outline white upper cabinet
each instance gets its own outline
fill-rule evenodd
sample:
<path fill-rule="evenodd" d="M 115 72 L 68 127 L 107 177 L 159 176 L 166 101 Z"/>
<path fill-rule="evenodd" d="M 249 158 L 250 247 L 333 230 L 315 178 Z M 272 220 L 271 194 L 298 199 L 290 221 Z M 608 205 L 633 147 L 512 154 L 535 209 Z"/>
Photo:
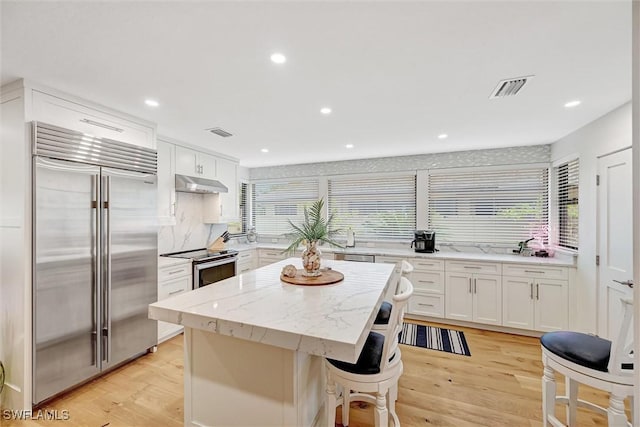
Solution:
<path fill-rule="evenodd" d="M 157 141 L 158 163 L 157 175 L 158 191 L 157 195 L 158 213 L 158 221 L 159 225 L 175 225 L 176 222 L 175 215 L 175 150 L 176 146 L 159 138 Z"/>
<path fill-rule="evenodd" d="M 239 221 L 238 179 L 238 163 L 228 160 L 219 158 L 217 161 L 217 175 L 216 179 L 228 188 L 228 192 L 205 196 L 204 213 L 203 221 L 206 223 L 226 223 Z"/>
<path fill-rule="evenodd" d="M 176 160 L 175 173 L 183 175 L 212 179 L 216 179 L 217 175 L 216 166 L 217 166 L 216 157 L 208 154 L 180 146 L 176 146 L 175 153 Z"/>
<path fill-rule="evenodd" d="M 107 108 L 101 109 L 94 106 L 85 105 L 80 101 L 72 101 L 35 90 L 32 92 L 33 110 L 33 118 L 38 121 L 85 133 L 97 137 L 106 138 L 148 148 L 156 148 L 155 125 L 128 117 L 124 114 L 111 113 Z"/>

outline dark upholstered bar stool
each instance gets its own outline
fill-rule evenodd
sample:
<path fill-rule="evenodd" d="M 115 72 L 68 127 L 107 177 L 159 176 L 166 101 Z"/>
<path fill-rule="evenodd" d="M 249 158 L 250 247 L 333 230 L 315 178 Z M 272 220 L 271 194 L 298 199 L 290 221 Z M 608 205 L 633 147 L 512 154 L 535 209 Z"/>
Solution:
<path fill-rule="evenodd" d="M 561 331 L 546 333 L 541 338 L 544 373 L 542 379 L 543 407 L 543 426 L 566 426 L 555 417 L 555 402 L 567 404 L 567 423 L 569 427 L 576 427 L 577 406 L 586 407 L 608 416 L 608 426 L 613 427 L 629 427 L 633 425 L 627 421 L 623 399 L 630 397 L 633 409 L 633 335 L 632 331 L 633 303 L 630 299 L 622 299 L 623 311 L 623 318 L 618 336 L 614 338 L 613 342 L 591 335 L 575 332 Z M 610 393 L 609 407 L 605 408 L 577 398 L 579 382 Z M 565 376 L 567 396 L 556 396 L 555 371 Z"/>
<path fill-rule="evenodd" d="M 325 363 L 327 372 L 326 405 L 327 426 L 335 427 L 336 406 L 342 405 L 342 423 L 346 426 L 349 422 L 349 408 L 351 400 L 362 401 L 374 404 L 375 427 L 387 427 L 391 417 L 395 427 L 399 427 L 399 421 L 395 411 L 395 399 L 392 394 L 392 390 L 397 389 L 397 383 L 403 371 L 403 367 L 398 340 L 407 303 L 413 292 L 413 286 L 407 278 L 401 277 L 397 293 L 392 299 L 392 308 L 387 328 L 379 333 L 374 331 L 370 332 L 358 360 L 355 364 L 329 359 Z M 342 391 L 340 396 L 336 396 L 336 384 Z"/>
<path fill-rule="evenodd" d="M 392 305 L 391 301 L 397 290 L 401 277 L 404 277 L 408 279 L 413 270 L 413 266 L 405 260 L 398 262 L 390 279 L 391 282 L 388 288 L 385 296 L 385 300 L 381 305 L 373 325 L 372 330 L 377 331 L 384 331 L 387 327 L 392 309 Z"/>

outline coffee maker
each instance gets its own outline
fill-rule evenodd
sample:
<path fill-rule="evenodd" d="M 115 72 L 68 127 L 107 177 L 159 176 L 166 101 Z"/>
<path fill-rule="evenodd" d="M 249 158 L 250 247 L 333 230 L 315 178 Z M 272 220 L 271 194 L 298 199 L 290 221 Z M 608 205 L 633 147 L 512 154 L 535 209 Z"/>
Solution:
<path fill-rule="evenodd" d="M 431 230 L 414 230 L 414 239 L 411 243 L 411 247 L 414 248 L 415 252 L 428 253 L 432 253 L 436 252 L 435 245 L 435 231 Z"/>

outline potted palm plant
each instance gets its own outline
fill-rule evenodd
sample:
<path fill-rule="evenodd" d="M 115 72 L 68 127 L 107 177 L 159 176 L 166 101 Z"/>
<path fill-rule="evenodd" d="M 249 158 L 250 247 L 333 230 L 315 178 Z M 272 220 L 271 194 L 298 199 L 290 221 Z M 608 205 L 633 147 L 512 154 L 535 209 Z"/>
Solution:
<path fill-rule="evenodd" d="M 332 228 L 332 223 L 334 215 L 330 214 L 326 220 L 322 216 L 325 201 L 321 198 L 313 203 L 309 208 L 304 207 L 304 222 L 298 226 L 289 220 L 292 240 L 290 246 L 282 252 L 293 254 L 301 243 L 306 246 L 302 254 L 303 276 L 320 276 L 321 252 L 317 245 L 321 242 L 325 242 L 333 246 L 340 247 L 344 247 L 332 239 L 342 230 Z"/>

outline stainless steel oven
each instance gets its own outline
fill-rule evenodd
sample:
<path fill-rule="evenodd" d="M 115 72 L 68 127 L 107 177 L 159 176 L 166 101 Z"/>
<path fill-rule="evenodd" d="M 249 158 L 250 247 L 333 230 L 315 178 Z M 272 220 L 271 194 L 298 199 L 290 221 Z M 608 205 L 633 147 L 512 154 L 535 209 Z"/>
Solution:
<path fill-rule="evenodd" d="M 219 259 L 205 262 L 193 263 L 193 288 L 195 289 L 235 276 L 237 268 L 237 256 L 227 258 Z"/>
<path fill-rule="evenodd" d="M 197 250 L 185 251 L 163 254 L 164 256 L 191 259 L 193 266 L 193 290 L 234 276 L 235 276 L 237 271 L 237 259 L 238 251 L 234 250 L 224 250 L 216 252 L 212 252 L 204 248 Z"/>

